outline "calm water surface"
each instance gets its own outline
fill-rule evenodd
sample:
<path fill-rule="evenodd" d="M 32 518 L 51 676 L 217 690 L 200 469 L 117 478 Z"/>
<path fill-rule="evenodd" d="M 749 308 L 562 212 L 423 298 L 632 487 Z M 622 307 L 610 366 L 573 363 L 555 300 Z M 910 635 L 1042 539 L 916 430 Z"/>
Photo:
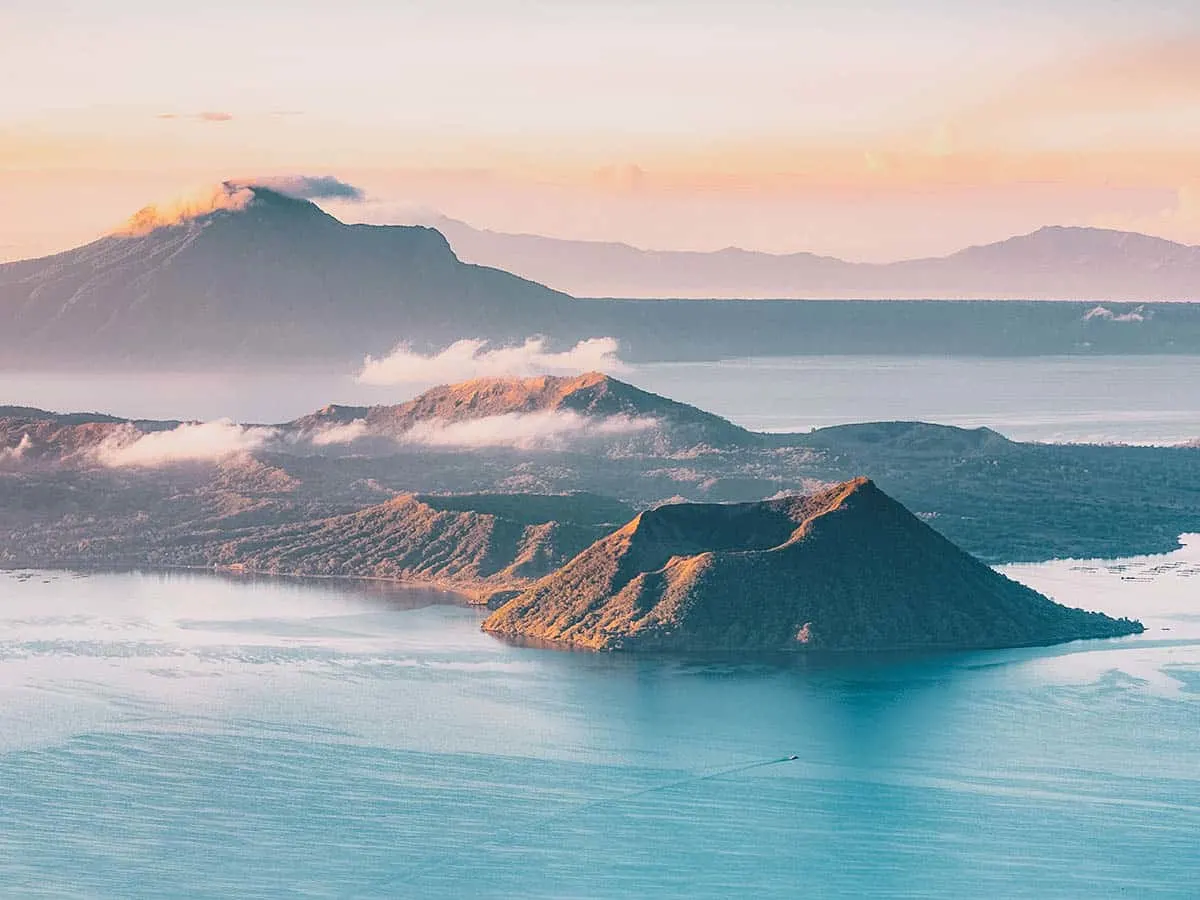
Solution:
<path fill-rule="evenodd" d="M 1004 570 L 1063 601 L 1143 617 L 1144 636 L 1043 649 L 795 668 L 636 659 L 509 647 L 479 632 L 479 613 L 435 592 L 293 581 L 226 580 L 201 575 L 0 572 L 0 893 L 17 896 L 705 898 L 732 897 L 1195 897 L 1200 860 L 1200 538 L 1174 555 L 1116 562 L 1059 562 Z"/>
<path fill-rule="evenodd" d="M 988 426 L 1016 440 L 1056 442 L 1111 442 L 1173 445 L 1200 437 L 1200 357 L 1042 357 L 1018 359 L 989 359 L 954 357 L 893 357 L 831 356 L 729 360 L 715 364 L 663 364 L 640 367 L 633 375 L 639 385 L 717 413 L 754 430 L 794 432 L 850 422 L 915 420 L 967 427 Z"/>

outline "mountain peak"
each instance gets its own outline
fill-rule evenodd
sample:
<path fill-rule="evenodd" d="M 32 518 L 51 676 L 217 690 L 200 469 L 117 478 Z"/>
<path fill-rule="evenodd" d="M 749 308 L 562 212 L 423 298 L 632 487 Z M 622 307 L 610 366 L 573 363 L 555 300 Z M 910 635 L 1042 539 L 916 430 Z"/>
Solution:
<path fill-rule="evenodd" d="M 148 205 L 137 212 L 115 233 L 119 236 L 140 237 L 165 228 L 172 228 L 197 223 L 203 224 L 238 213 L 252 212 L 277 218 L 285 216 L 297 218 L 336 221 L 309 200 L 293 197 L 277 190 L 250 182 L 228 180 L 165 204 Z"/>
<path fill-rule="evenodd" d="M 953 255 L 959 257 L 991 256 L 1019 253 L 1027 256 L 1031 254 L 1037 258 L 1061 267 L 1073 262 L 1077 263 L 1093 258 L 1110 263 L 1116 259 L 1132 259 L 1142 262 L 1149 260 L 1160 262 L 1171 257 L 1186 259 L 1194 257 L 1196 248 L 1160 237 L 1099 227 L 1048 225 L 1029 233 L 1015 236 L 998 242 L 967 248 Z"/>
<path fill-rule="evenodd" d="M 1064 607 L 990 569 L 946 540 L 863 477 L 806 496 L 744 504 L 678 504 L 643 513 L 630 524 L 604 538 L 497 610 L 482 626 L 492 633 L 602 650 L 625 649 L 696 652 L 871 651 L 995 648 L 1140 633 L 1141 624 Z"/>
<path fill-rule="evenodd" d="M 611 380 L 608 376 L 595 372 L 577 376 L 538 375 L 529 377 L 515 376 L 484 376 L 461 382 L 431 388 L 405 406 L 432 412 L 439 410 L 475 416 L 558 408 L 577 391 L 608 384 Z"/>
<path fill-rule="evenodd" d="M 573 376 L 542 375 L 531 377 L 486 377 L 432 388 L 414 399 L 396 407 L 376 408 L 375 419 L 388 421 L 393 429 L 421 421 L 437 420 L 448 423 L 512 414 L 525 414 L 537 412 L 565 412 L 598 419 L 611 417 L 654 418 L 680 441 L 690 446 L 700 444 L 715 446 L 737 445 L 753 439 L 747 431 L 718 416 L 643 390 L 633 385 L 599 372 L 589 372 Z"/>

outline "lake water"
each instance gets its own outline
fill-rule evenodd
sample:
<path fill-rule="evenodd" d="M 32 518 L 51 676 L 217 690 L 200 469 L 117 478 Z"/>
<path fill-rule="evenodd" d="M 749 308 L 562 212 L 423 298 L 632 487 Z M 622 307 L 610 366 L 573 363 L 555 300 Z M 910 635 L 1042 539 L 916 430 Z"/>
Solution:
<path fill-rule="evenodd" d="M 615 374 L 641 387 L 701 407 L 755 430 L 794 431 L 858 421 L 917 420 L 972 427 L 989 426 L 1017 440 L 1114 442 L 1171 444 L 1200 439 L 1200 356 L 1074 356 L 1009 359 L 946 357 L 815 356 L 732 360 L 716 363 L 645 364 Z M 54 410 L 99 410 L 132 417 L 209 419 L 227 417 L 240 421 L 275 422 L 298 417 L 331 402 L 354 404 L 393 403 L 409 399 L 434 382 L 383 388 L 356 384 L 352 372 L 140 375 L 0 372 L 0 404 L 26 404 Z"/>
<path fill-rule="evenodd" d="M 478 631 L 479 613 L 438 592 L 323 582 L 224 579 L 201 574 L 0 573 L 0 893 L 16 896 L 569 898 L 880 897 L 1195 897 L 1200 850 L 1200 537 L 1175 554 L 1109 563 L 1063 561 L 1004 570 L 1064 602 L 1144 618 L 1143 636 L 1038 649 L 784 668 L 569 653 L 508 646 Z"/>
<path fill-rule="evenodd" d="M 821 357 L 735 359 L 714 364 L 661 364 L 641 367 L 631 375 L 640 386 L 728 417 L 755 431 L 801 431 L 849 422 L 913 420 L 966 427 L 988 426 L 1015 440 L 1057 442 L 1114 442 L 1170 445 L 1200 438 L 1200 357 L 1040 357 L 1020 359 L 990 359 L 955 357 Z"/>

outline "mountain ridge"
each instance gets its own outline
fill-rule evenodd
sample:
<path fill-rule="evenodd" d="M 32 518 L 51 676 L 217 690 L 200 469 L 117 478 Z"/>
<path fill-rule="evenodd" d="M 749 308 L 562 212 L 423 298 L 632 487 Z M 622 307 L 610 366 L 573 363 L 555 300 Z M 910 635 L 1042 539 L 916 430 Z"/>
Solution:
<path fill-rule="evenodd" d="M 405 337 L 454 339 L 464 318 L 496 336 L 522 337 L 559 318 L 568 297 L 503 271 L 460 262 L 441 233 L 421 226 L 345 225 L 309 201 L 294 199 L 267 188 L 253 187 L 241 207 L 220 206 L 146 229 L 136 223 L 160 213 L 139 213 L 129 229 L 47 258 L 0 265 L 0 318 L 10 338 L 0 346 L 0 361 L 72 356 L 118 361 L 129 358 L 173 364 L 208 357 L 219 347 L 228 355 L 260 360 L 338 356 L 361 359 L 364 353 L 385 353 Z"/>
<path fill-rule="evenodd" d="M 375 407 L 367 412 L 366 423 L 398 433 L 432 420 L 450 424 L 493 417 L 545 412 L 567 412 L 597 418 L 651 418 L 670 429 L 674 442 L 730 446 L 755 441 L 751 432 L 719 416 L 641 389 L 611 376 L 594 371 L 575 376 L 488 377 L 432 388 L 410 401 L 392 407 Z"/>
<path fill-rule="evenodd" d="M 485 495 L 440 496 L 404 494 L 355 512 L 265 529 L 221 539 L 201 541 L 187 558 L 199 564 L 256 573 L 330 577 L 367 577 L 433 585 L 454 589 L 483 605 L 497 593 L 510 595 L 566 562 L 604 533 L 603 516 L 579 515 L 593 505 L 602 513 L 623 508 L 612 500 L 584 495 L 529 495 L 533 507 L 518 511 L 502 510 Z"/>
<path fill-rule="evenodd" d="M 443 233 L 462 258 L 507 269 L 578 296 L 636 298 L 753 299 L 1043 299 L 1123 302 L 1200 300 L 1200 248 L 1140 233 L 1092 227 L 1051 225 L 993 242 L 965 247 L 950 254 L 877 263 L 856 262 L 806 251 L 775 253 L 730 247 L 714 251 L 654 250 L 619 242 L 571 240 L 531 234 L 515 234 L 476 228 L 460 220 L 434 215 L 423 220 Z M 982 277 L 1003 278 L 1003 282 L 979 283 Z M 1158 280 L 1136 282 L 1137 276 Z"/>
<path fill-rule="evenodd" d="M 297 518 L 308 521 L 373 505 L 397 494 L 492 494 L 487 508 L 510 518 L 528 513 L 528 495 L 587 491 L 645 508 L 670 500 L 742 502 L 777 496 L 868 472 L 878 485 L 962 547 L 990 564 L 1058 558 L 1105 559 L 1170 551 L 1179 547 L 1179 535 L 1199 529 L 1200 491 L 1194 480 L 1198 448 L 1035 444 L 1012 441 L 994 431 L 907 422 L 860 423 L 789 435 L 752 433 L 683 404 L 677 431 L 656 404 L 663 399 L 644 392 L 630 417 L 656 419 L 656 428 L 631 432 L 592 427 L 608 418 L 605 406 L 571 415 L 561 439 L 535 446 L 510 441 L 526 422 L 476 409 L 499 442 L 424 442 L 371 433 L 360 422 L 370 407 L 324 407 L 308 422 L 247 426 L 229 422 L 136 421 L 100 413 L 54 414 L 23 407 L 0 408 L 0 491 L 9 547 L 28 549 L 27 561 L 79 564 L 117 558 L 115 548 L 92 538 L 122 536 L 132 565 L 148 547 L 197 530 L 230 529 L 230 515 L 262 525 Z M 34 509 L 59 520 L 46 531 L 30 532 L 28 516 Z"/>

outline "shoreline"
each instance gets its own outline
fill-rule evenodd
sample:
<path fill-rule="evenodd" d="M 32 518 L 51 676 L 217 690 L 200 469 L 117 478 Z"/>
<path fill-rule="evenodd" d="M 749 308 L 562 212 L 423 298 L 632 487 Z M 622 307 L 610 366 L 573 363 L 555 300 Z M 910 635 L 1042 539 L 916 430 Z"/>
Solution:
<path fill-rule="evenodd" d="M 462 605 L 486 610 L 488 601 L 492 594 L 519 589 L 516 585 L 489 590 L 474 583 L 466 583 L 435 579 L 406 579 L 367 575 L 331 575 L 240 569 L 227 565 L 202 566 L 198 565 L 136 563 L 109 566 L 83 565 L 64 561 L 35 565 L 16 565 L 0 562 L 0 572 L 52 572 L 82 575 L 93 574 L 123 574 L 139 572 L 164 574 L 174 572 L 205 574 L 223 577 L 229 580 L 246 579 L 273 579 L 321 582 L 361 583 L 393 587 L 432 590 L 462 598 Z"/>
<path fill-rule="evenodd" d="M 252 569 L 235 564 L 193 565 L 140 562 L 132 561 L 125 564 L 99 565 L 62 560 L 29 565 L 0 562 L 0 572 L 66 572 L 82 574 L 99 573 L 158 572 L 188 572 L 212 574 L 232 579 L 243 578 L 287 579 L 300 581 L 357 582 L 376 585 L 434 590 L 462 597 L 465 605 L 487 609 L 490 599 L 499 594 L 522 591 L 533 584 L 536 579 L 525 584 L 421 578 L 396 578 L 376 575 L 320 574 Z M 1178 536 L 1174 547 L 1164 551 L 1103 557 L 1055 557 L 1039 560 L 1022 560 L 998 562 L 981 561 L 990 568 L 1012 579 L 1009 569 L 1052 564 L 1125 564 L 1129 562 L 1167 557 L 1192 547 L 1200 548 L 1200 532 L 1183 532 Z"/>

